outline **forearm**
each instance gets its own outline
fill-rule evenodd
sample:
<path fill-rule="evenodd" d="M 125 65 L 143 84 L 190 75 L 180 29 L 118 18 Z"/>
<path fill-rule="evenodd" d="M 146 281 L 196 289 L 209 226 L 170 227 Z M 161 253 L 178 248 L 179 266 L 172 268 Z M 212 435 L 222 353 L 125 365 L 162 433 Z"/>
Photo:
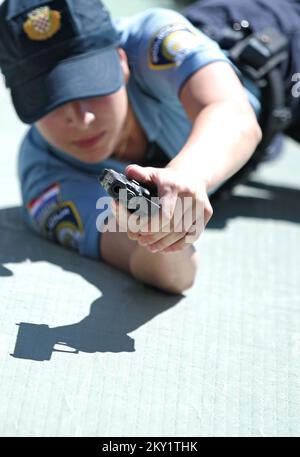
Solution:
<path fill-rule="evenodd" d="M 130 272 L 135 278 L 144 283 L 161 289 L 167 292 L 174 293 L 179 293 L 191 287 L 196 277 L 198 264 L 197 257 L 197 252 L 193 246 L 188 246 L 183 251 L 166 254 L 159 252 L 155 254 L 150 253 L 143 247 L 137 246 L 130 257 Z"/>
<path fill-rule="evenodd" d="M 181 252 L 175 252 L 167 255 L 161 252 L 154 254 L 148 251 L 145 247 L 141 247 L 136 241 L 129 239 L 127 233 L 121 231 L 113 232 L 105 231 L 100 238 L 100 253 L 102 260 L 115 267 L 130 274 L 135 278 L 144 283 L 171 293 L 179 293 L 191 287 L 195 279 L 197 271 L 197 254 L 193 246 L 189 246 Z"/>
<path fill-rule="evenodd" d="M 261 140 L 261 132 L 251 108 L 244 110 L 237 104 L 226 101 L 212 104 L 203 109 L 195 119 L 191 133 L 187 142 L 180 152 L 167 166 L 181 170 L 188 170 L 190 174 L 194 172 L 207 182 L 207 190 L 210 191 L 232 176 L 247 162 L 255 150 L 258 144 Z"/>

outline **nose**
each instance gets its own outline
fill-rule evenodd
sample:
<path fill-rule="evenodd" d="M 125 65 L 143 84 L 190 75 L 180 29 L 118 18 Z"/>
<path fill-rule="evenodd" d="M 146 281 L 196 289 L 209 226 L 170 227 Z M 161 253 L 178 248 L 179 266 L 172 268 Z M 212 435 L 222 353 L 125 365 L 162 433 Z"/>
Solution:
<path fill-rule="evenodd" d="M 67 123 L 69 127 L 75 127 L 84 130 L 90 127 L 91 124 L 95 121 L 96 117 L 92 110 L 90 105 L 88 101 L 80 100 L 81 101 L 76 101 L 68 103 L 65 107 L 65 115 Z"/>

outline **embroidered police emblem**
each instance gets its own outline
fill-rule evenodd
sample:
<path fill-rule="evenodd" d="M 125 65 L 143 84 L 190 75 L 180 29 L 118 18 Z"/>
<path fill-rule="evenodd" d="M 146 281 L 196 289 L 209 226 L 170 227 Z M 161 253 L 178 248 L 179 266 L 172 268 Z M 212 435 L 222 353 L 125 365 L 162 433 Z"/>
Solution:
<path fill-rule="evenodd" d="M 60 30 L 61 24 L 61 15 L 58 11 L 52 10 L 46 6 L 35 9 L 28 14 L 28 18 L 24 24 L 23 29 L 26 34 L 28 38 L 34 41 L 43 41 L 48 39 L 52 37 Z"/>
<path fill-rule="evenodd" d="M 80 241 L 84 234 L 84 228 L 79 214 L 73 202 L 67 201 L 59 204 L 51 213 L 44 223 L 44 232 L 47 237 L 67 247 L 78 250 Z"/>
<path fill-rule="evenodd" d="M 203 41 L 202 35 L 198 33 L 184 24 L 178 24 L 168 25 L 159 30 L 152 39 L 149 47 L 148 56 L 148 64 L 151 69 L 156 70 L 162 70 L 177 66 L 179 66 L 183 61 L 186 55 L 193 49 L 200 45 Z"/>

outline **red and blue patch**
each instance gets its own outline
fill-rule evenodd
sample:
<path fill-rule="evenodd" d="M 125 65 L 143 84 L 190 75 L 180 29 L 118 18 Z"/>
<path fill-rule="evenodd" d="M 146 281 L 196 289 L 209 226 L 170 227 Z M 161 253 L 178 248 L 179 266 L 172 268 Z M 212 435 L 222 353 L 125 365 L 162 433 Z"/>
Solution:
<path fill-rule="evenodd" d="M 59 184 L 55 183 L 49 187 L 37 198 L 32 200 L 27 206 L 30 215 L 36 226 L 39 228 L 43 225 L 43 221 L 46 219 L 49 214 L 58 204 L 60 200 L 60 188 Z"/>

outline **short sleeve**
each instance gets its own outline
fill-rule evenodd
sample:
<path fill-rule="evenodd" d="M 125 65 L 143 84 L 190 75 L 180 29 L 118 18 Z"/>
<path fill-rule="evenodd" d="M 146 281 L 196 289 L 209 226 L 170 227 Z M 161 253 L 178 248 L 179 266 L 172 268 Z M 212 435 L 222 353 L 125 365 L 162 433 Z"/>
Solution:
<path fill-rule="evenodd" d="M 223 61 L 232 65 L 226 54 L 222 51 L 218 44 L 192 25 L 189 21 L 180 14 L 171 10 L 160 8 L 155 8 L 128 24 L 130 30 L 127 34 L 124 44 L 126 50 L 135 75 L 140 81 L 148 86 L 161 91 L 166 90 L 170 86 L 178 94 L 183 84 L 193 73 L 211 63 L 218 61 Z"/>
<path fill-rule="evenodd" d="M 99 172 L 89 173 L 79 170 L 53 156 L 44 147 L 41 139 L 36 143 L 31 131 L 23 142 L 19 156 L 19 173 L 23 203 L 23 214 L 25 221 L 29 227 L 48 239 L 76 251 L 82 255 L 97 259 L 101 258 L 100 247 L 100 239 L 102 232 L 103 224 L 111 214 L 111 199 L 98 181 Z M 124 164 L 119 163 L 119 171 L 123 170 Z"/>
<path fill-rule="evenodd" d="M 79 252 L 79 254 L 93 258 L 100 258 L 100 238 L 101 234 L 97 227 L 97 220 L 99 213 L 96 208 L 97 202 L 101 196 L 107 199 L 107 195 L 101 192 L 100 186 L 92 176 L 86 176 L 84 179 L 69 175 L 67 180 L 63 179 L 59 179 L 53 174 L 51 184 L 36 194 L 36 198 L 28 201 L 25 199 L 23 208 L 25 219 L 29 226 L 43 236 L 64 246 Z M 109 206 L 105 210 L 110 213 Z"/>

